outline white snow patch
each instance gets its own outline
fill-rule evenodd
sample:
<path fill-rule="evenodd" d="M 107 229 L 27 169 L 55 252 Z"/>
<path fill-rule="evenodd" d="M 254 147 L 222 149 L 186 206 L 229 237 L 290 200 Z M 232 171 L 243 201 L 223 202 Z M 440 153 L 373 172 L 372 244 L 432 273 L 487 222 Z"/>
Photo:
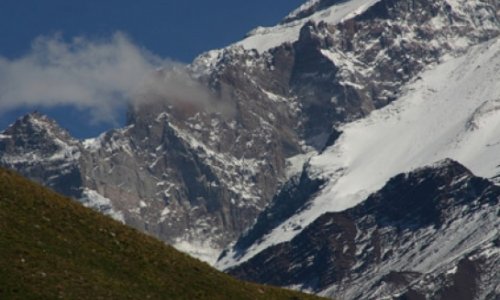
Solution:
<path fill-rule="evenodd" d="M 300 174 L 303 170 L 305 164 L 309 159 L 315 155 L 317 155 L 317 151 L 311 151 L 309 152 L 304 154 L 300 154 L 286 159 L 286 178 L 290 178 L 295 175 Z"/>
<path fill-rule="evenodd" d="M 79 201 L 86 207 L 91 208 L 104 214 L 107 215 L 120 222 L 125 223 L 125 219 L 124 218 L 123 213 L 115 210 L 112 205 L 111 200 L 103 196 L 96 191 L 91 189 L 85 188 Z"/>
<path fill-rule="evenodd" d="M 202 261 L 206 262 L 211 265 L 214 265 L 222 249 L 215 248 L 208 244 L 209 243 L 190 242 L 183 240 L 177 240 L 171 245 L 178 250 L 186 253 Z"/>
<path fill-rule="evenodd" d="M 315 5 L 321 1 L 319 0 L 309 0 L 293 11 L 285 18 L 287 19 L 296 18 L 299 14 L 311 8 Z"/>
<path fill-rule="evenodd" d="M 189 66 L 193 71 L 193 75 L 198 76 L 208 74 L 211 69 L 212 71 L 221 59 L 222 59 L 223 49 L 217 49 L 219 50 L 214 50 L 204 53 L 196 58 L 194 63 Z"/>
<path fill-rule="evenodd" d="M 104 135 L 105 134 L 101 134 L 99 137 L 95 138 L 86 139 L 82 142 L 84 149 L 89 151 L 92 152 L 97 152 L 102 146 L 102 142 Z"/>

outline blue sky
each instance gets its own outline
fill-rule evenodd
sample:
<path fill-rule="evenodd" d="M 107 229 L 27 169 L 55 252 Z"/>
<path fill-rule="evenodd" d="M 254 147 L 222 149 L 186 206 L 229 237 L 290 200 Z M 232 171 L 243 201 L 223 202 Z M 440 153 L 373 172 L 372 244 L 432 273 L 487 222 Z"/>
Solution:
<path fill-rule="evenodd" d="M 186 63 L 190 62 L 196 55 L 208 50 L 222 47 L 240 39 L 249 31 L 257 26 L 269 26 L 277 23 L 290 11 L 302 4 L 306 0 L 275 0 L 233 1 L 227 0 L 193 1 L 172 0 L 168 1 L 96 0 L 1 0 L 0 5 L 0 56 L 8 60 L 14 60 L 29 54 L 34 39 L 40 36 L 49 36 L 59 33 L 63 39 L 68 41 L 77 36 L 84 36 L 90 40 L 108 38 L 118 31 L 124 32 L 139 48 L 144 48 L 158 56 Z M 37 109 L 42 111 L 57 119 L 60 123 L 79 138 L 93 136 L 111 126 L 111 124 L 88 124 L 89 112 L 74 109 L 69 106 L 53 109 L 46 109 L 28 105 L 29 107 L 14 109 L 0 115 L 0 128 L 4 128 L 23 113 Z"/>

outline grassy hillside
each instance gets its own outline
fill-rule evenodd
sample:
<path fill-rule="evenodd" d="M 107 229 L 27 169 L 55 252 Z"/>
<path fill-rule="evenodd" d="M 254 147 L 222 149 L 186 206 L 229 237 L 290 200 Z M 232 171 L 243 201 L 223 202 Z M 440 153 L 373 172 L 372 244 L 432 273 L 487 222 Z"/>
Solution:
<path fill-rule="evenodd" d="M 271 287 L 242 282 L 217 271 L 209 266 L 175 250 L 159 241 L 138 232 L 54 193 L 19 176 L 12 172 L 0 169 L 0 299 L 182 299 L 320 299 L 315 297 Z"/>

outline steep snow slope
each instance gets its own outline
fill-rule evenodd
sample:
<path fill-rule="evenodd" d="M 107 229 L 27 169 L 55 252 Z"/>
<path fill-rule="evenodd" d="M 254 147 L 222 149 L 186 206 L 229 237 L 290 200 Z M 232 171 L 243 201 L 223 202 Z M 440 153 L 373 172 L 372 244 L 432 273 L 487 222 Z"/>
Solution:
<path fill-rule="evenodd" d="M 499 174 L 500 154 L 500 39 L 497 38 L 472 48 L 461 57 L 445 57 L 439 65 L 431 67 L 405 89 L 401 98 L 383 109 L 373 112 L 369 117 L 346 125 L 340 128 L 343 133 L 338 141 L 320 155 L 313 157 L 306 167 L 310 177 L 323 179 L 327 182 L 318 194 L 297 213 L 280 225 L 243 253 L 229 253 L 217 264 L 222 268 L 227 268 L 247 260 L 269 246 L 290 240 L 301 231 L 296 228 L 303 228 L 326 212 L 342 211 L 355 205 L 383 186 L 387 180 L 396 174 L 409 171 L 421 166 L 449 157 L 461 162 L 479 176 L 493 178 Z"/>

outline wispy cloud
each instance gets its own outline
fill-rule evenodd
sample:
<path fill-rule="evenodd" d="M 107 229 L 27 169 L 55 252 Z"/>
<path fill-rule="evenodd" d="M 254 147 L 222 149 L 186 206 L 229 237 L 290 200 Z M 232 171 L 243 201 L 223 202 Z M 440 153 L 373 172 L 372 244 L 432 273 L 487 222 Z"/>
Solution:
<path fill-rule="evenodd" d="M 182 65 L 160 58 L 137 46 L 125 34 L 117 33 L 108 39 L 94 40 L 83 38 L 75 38 L 70 42 L 65 42 L 60 36 L 40 37 L 34 41 L 30 52 L 23 57 L 11 60 L 0 57 L 0 113 L 22 107 L 49 107 L 61 105 L 70 105 L 83 109 L 89 110 L 96 121 L 114 122 L 116 109 L 134 101 L 142 101 L 151 97 L 173 102 L 184 101 L 193 101 L 197 103 L 209 103 L 212 96 L 209 90 L 189 77 Z"/>

